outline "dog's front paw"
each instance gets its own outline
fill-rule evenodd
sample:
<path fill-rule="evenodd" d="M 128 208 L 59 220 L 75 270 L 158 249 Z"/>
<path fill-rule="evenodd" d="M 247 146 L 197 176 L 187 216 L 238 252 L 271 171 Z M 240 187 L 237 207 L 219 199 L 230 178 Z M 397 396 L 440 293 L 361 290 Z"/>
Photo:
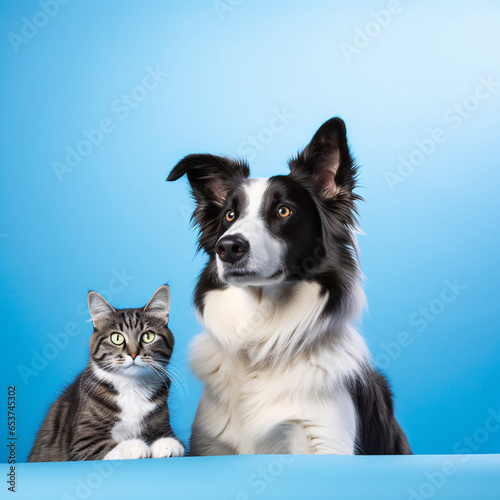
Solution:
<path fill-rule="evenodd" d="M 161 438 L 152 443 L 151 448 L 151 455 L 153 458 L 176 457 L 180 457 L 184 455 L 184 447 L 177 439 L 169 437 L 164 437 L 166 438 Z"/>
<path fill-rule="evenodd" d="M 149 458 L 151 455 L 151 449 L 145 442 L 139 439 L 130 439 L 121 442 L 108 452 L 104 458 L 104 460 L 112 460 L 135 459 Z"/>

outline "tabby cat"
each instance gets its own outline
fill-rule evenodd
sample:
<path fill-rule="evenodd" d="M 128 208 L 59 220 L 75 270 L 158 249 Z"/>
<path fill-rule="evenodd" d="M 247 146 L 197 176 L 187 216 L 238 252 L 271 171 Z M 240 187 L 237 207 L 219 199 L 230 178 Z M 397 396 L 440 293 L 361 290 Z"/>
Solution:
<path fill-rule="evenodd" d="M 170 300 L 170 292 L 167 285 L 163 285 L 155 293 L 146 306 L 141 309 L 115 309 L 96 292 L 89 292 L 88 298 L 94 329 L 89 345 L 90 353 L 88 366 L 52 405 L 38 433 L 28 462 L 70 461 L 182 456 L 184 448 L 171 429 L 167 401 L 170 385 L 170 380 L 166 370 L 172 354 L 174 339 L 168 327 Z"/>

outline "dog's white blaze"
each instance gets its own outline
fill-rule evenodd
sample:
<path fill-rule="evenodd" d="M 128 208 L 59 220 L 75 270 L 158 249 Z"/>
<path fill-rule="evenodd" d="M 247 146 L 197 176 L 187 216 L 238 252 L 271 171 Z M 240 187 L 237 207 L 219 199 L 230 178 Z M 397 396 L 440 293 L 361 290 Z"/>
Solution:
<path fill-rule="evenodd" d="M 139 437 L 141 434 L 141 427 L 143 419 L 156 407 L 150 400 L 156 385 L 150 381 L 139 377 L 126 377 L 97 368 L 94 371 L 97 377 L 113 385 L 118 392 L 117 403 L 121 411 L 119 416 L 119 420 L 115 423 L 111 434 L 114 440 L 118 442 Z"/>
<path fill-rule="evenodd" d="M 256 226 L 263 225 L 263 221 L 260 215 L 261 208 L 264 194 L 268 186 L 269 179 L 263 178 L 257 178 L 255 179 L 250 179 L 245 187 L 245 195 L 246 193 L 248 203 L 244 211 L 233 225 L 229 229 L 224 235 L 228 235 L 240 233 L 243 234 L 256 231 Z"/>
<path fill-rule="evenodd" d="M 249 203 L 247 208 L 246 219 L 252 219 L 259 218 L 259 214 L 264 196 L 264 194 L 268 186 L 269 182 L 269 178 L 255 178 L 251 179 L 245 189 L 247 194 Z"/>
<path fill-rule="evenodd" d="M 284 245 L 266 228 L 261 211 L 265 193 L 270 179 L 264 178 L 249 179 L 245 187 L 245 192 L 248 203 L 244 211 L 226 232 L 223 236 L 241 234 L 249 243 L 249 259 L 246 268 L 246 272 L 258 274 L 255 278 L 245 282 L 234 282 L 235 285 L 264 284 L 271 276 L 280 271 L 282 256 L 284 252 Z M 225 281 L 225 267 L 221 260 L 217 257 L 217 265 L 219 276 Z"/>
<path fill-rule="evenodd" d="M 217 454 L 224 444 L 240 453 L 277 453 L 284 444 L 293 453 L 354 454 L 357 417 L 352 399 L 345 385 L 346 378 L 360 371 L 368 362 L 369 354 L 365 343 L 357 331 L 345 320 L 320 319 L 326 300 L 318 284 L 310 282 L 302 282 L 297 285 L 291 300 L 280 301 L 278 287 L 264 287 L 257 293 L 254 287 L 240 288 L 232 287 L 207 293 L 203 318 L 207 332 L 195 338 L 192 348 L 192 369 L 205 386 L 193 428 L 193 434 L 199 442 L 194 444 L 209 453 Z M 339 330 L 336 340 L 313 352 L 303 348 L 308 343 L 321 342 L 320 338 L 326 329 Z M 285 436 L 280 424 L 293 421 L 292 425 L 285 429 Z"/>

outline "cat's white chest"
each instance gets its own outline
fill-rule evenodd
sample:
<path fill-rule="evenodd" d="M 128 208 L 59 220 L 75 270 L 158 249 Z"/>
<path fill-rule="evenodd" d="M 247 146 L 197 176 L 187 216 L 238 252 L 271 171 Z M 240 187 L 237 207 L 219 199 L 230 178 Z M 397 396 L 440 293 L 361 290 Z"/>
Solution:
<path fill-rule="evenodd" d="M 114 426 L 112 432 L 113 439 L 118 442 L 129 439 L 139 438 L 141 434 L 142 423 L 146 416 L 154 409 L 156 405 L 150 401 L 151 391 L 143 385 L 131 383 L 119 389 L 119 394 L 117 398 L 117 403 L 121 410 L 118 421 Z"/>
<path fill-rule="evenodd" d="M 113 439 L 118 442 L 130 439 L 141 438 L 141 431 L 144 420 L 150 412 L 154 410 L 156 406 L 150 399 L 153 391 L 151 387 L 143 381 L 119 376 L 100 370 L 97 375 L 113 385 L 118 393 L 116 402 L 120 410 L 117 421 L 114 426 L 111 433 Z"/>

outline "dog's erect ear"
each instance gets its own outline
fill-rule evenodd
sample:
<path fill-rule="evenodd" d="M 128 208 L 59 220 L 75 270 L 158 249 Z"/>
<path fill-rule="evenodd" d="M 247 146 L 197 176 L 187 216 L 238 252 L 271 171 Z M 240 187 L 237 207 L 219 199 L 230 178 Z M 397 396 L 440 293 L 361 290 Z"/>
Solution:
<path fill-rule="evenodd" d="M 187 173 L 188 179 L 191 185 L 193 194 L 198 203 L 209 201 L 222 206 L 230 188 L 234 181 L 239 179 L 242 180 L 248 178 L 249 174 L 249 166 L 244 162 L 224 157 L 207 154 L 192 154 L 185 157 L 176 165 L 168 176 L 167 181 L 175 181 Z"/>
<path fill-rule="evenodd" d="M 356 169 L 348 147 L 345 123 L 341 118 L 335 117 L 327 121 L 320 127 L 304 150 L 294 159 L 290 163 L 290 169 L 292 174 L 306 175 L 312 178 L 315 188 L 324 198 L 333 198 L 342 191 L 347 192 L 352 192 L 356 179 Z"/>

